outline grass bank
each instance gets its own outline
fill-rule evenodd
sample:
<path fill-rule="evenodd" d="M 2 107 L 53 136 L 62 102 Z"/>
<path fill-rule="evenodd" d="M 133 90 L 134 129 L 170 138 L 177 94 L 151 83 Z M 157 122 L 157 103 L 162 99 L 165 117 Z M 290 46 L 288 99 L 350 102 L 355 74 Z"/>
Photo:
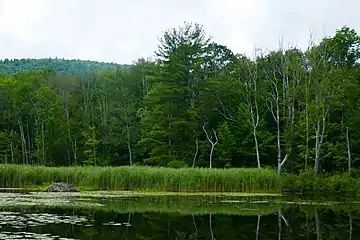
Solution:
<path fill-rule="evenodd" d="M 280 194 L 285 190 L 289 193 L 299 195 L 315 197 L 349 197 L 353 198 L 360 195 L 360 179 L 351 177 L 347 174 L 320 175 L 314 178 L 312 169 L 303 172 L 298 175 L 287 174 L 285 173 L 278 177 L 276 171 L 270 169 L 246 168 L 220 169 L 194 168 L 177 169 L 171 168 L 147 167 L 140 166 L 132 167 L 94 167 L 90 166 L 66 167 L 49 167 L 29 165 L 10 165 L 0 165 L 0 188 L 23 188 L 44 190 L 48 184 L 54 181 L 62 181 L 70 183 L 82 190 L 140 191 L 162 195 L 166 193 L 178 194 L 207 193 L 247 193 L 252 194 L 257 193 Z"/>
<path fill-rule="evenodd" d="M 165 168 L 143 167 L 94 167 L 90 166 L 84 167 L 50 167 L 26 165 L 16 165 L 6 164 L 0 166 L 0 187 L 4 188 L 44 186 L 54 181 L 62 181 L 70 183 L 79 188 L 90 190 L 124 190 L 147 191 L 200 192 L 219 192 L 276 193 L 281 191 L 281 182 L 275 171 L 268 169 L 256 169 L 245 168 L 223 169 L 191 168 L 181 169 Z"/>

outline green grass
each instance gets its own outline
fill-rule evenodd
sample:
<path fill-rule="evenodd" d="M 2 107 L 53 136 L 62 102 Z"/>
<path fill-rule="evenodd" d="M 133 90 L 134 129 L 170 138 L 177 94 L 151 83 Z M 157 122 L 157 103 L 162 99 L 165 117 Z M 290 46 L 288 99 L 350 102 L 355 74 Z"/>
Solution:
<path fill-rule="evenodd" d="M 63 181 L 72 184 L 80 189 L 93 190 L 121 190 L 144 191 L 179 192 L 218 192 L 275 193 L 280 192 L 280 180 L 275 171 L 268 169 L 246 168 L 222 169 L 192 168 L 179 169 L 150 167 L 80 167 L 52 167 L 25 165 L 16 165 L 6 164 L 0 166 L 0 187 L 42 187 L 54 181 Z"/>

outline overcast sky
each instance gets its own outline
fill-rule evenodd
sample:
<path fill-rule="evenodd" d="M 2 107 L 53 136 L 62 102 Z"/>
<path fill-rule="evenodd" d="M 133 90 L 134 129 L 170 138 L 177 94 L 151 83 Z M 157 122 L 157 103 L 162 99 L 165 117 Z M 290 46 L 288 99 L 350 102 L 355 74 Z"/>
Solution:
<path fill-rule="evenodd" d="M 213 37 L 214 41 L 226 45 L 236 53 L 243 53 L 251 55 L 255 46 L 267 49 L 273 49 L 277 47 L 282 36 L 285 45 L 304 47 L 308 44 L 310 29 L 317 40 L 324 36 L 331 35 L 343 25 L 347 25 L 360 33 L 359 0 L 0 0 L 0 58 L 33 58 L 56 57 L 70 59 L 78 59 L 104 61 L 122 63 L 129 63 L 141 57 L 151 57 L 164 30 L 182 25 L 184 21 L 195 22 L 202 24 L 206 32 Z"/>

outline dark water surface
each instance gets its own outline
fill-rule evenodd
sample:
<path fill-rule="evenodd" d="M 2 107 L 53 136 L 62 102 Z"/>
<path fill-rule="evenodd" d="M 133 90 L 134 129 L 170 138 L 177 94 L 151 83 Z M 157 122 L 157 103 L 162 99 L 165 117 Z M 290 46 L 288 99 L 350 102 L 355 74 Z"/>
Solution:
<path fill-rule="evenodd" d="M 141 197 L 127 196 L 109 196 L 103 193 L 87 195 L 9 193 L 0 193 L 0 239 L 144 239 L 281 239 L 357 239 L 360 235 L 360 203 L 356 202 L 349 203 L 310 201 L 297 201 L 281 198 L 250 197 L 176 196 Z"/>

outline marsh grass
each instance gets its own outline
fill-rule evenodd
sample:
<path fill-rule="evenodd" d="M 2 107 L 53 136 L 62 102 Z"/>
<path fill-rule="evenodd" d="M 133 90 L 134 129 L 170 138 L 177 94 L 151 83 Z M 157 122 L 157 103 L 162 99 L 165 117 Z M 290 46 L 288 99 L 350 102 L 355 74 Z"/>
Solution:
<path fill-rule="evenodd" d="M 51 167 L 27 165 L 17 165 L 5 164 L 0 167 L 0 187 L 14 187 L 43 186 L 54 181 L 63 181 L 88 190 L 132 190 L 186 192 L 237 192 L 258 193 L 262 192 L 273 193 L 280 191 L 280 181 L 275 171 L 268 169 L 246 168 L 221 169 L 191 168 L 178 169 L 170 168 L 146 167 L 130 167 L 126 166 L 118 167 L 94 167 L 90 166 L 82 167 Z"/>

